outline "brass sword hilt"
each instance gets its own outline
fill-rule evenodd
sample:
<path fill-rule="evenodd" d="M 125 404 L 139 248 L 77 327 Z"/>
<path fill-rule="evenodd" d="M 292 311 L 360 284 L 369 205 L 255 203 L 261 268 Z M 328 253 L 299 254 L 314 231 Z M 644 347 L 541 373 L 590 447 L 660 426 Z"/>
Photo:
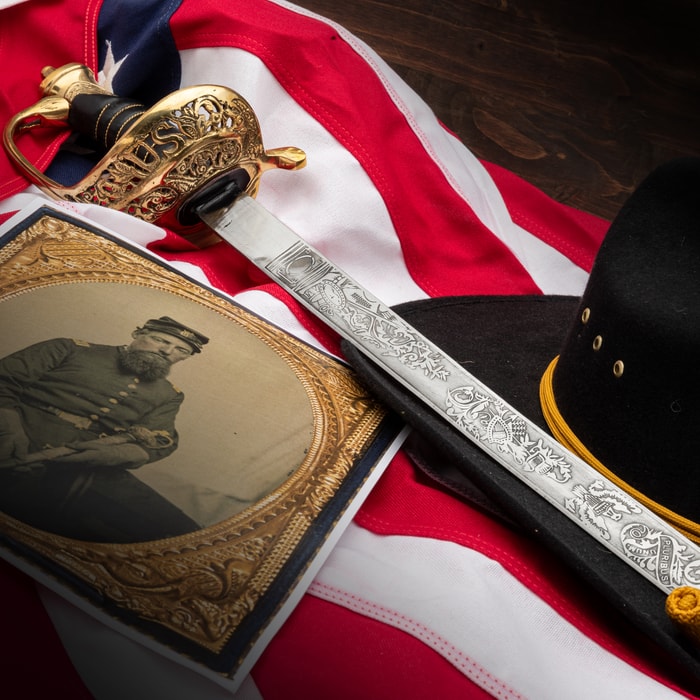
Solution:
<path fill-rule="evenodd" d="M 139 103 L 113 95 L 98 84 L 92 71 L 84 65 L 72 63 L 57 69 L 45 67 L 40 88 L 43 96 L 37 103 L 15 115 L 6 126 L 3 135 L 4 144 L 11 158 L 28 179 L 52 198 L 78 202 L 87 202 L 124 211 L 138 218 L 180 231 L 202 246 L 212 242 L 212 235 L 196 216 L 195 207 L 218 194 L 236 191 L 256 196 L 262 172 L 275 168 L 298 170 L 306 164 L 306 154 L 296 146 L 265 150 L 257 117 L 249 103 L 231 88 L 215 85 L 198 85 L 175 91 L 147 109 Z M 28 161 L 17 145 L 17 137 L 37 127 L 69 128 L 91 138 L 106 154 L 78 184 L 64 186 L 49 178 Z"/>

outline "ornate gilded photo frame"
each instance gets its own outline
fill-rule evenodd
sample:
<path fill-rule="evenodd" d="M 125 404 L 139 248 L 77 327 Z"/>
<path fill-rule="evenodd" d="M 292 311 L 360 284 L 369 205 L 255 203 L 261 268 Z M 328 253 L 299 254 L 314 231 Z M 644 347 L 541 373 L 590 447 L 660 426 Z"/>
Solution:
<path fill-rule="evenodd" d="M 233 679 L 266 630 L 280 625 L 286 605 L 303 577 L 316 566 L 334 528 L 359 507 L 360 499 L 400 442 L 401 425 L 359 385 L 348 367 L 234 303 L 232 299 L 189 277 L 126 240 L 55 207 L 41 205 L 5 224 L 0 241 L 0 409 L 24 401 L 44 424 L 83 429 L 80 419 L 118 427 L 91 439 L 130 447 L 109 453 L 128 454 L 141 435 L 116 418 L 150 381 L 131 377 L 123 367 L 94 370 L 102 394 L 116 371 L 131 388 L 117 391 L 85 418 L 84 401 L 99 401 L 78 389 L 60 405 L 48 371 L 35 370 L 36 363 L 61 364 L 64 351 L 88 353 L 97 348 L 109 358 L 152 330 L 179 346 L 185 361 L 173 365 L 164 385 L 176 407 L 175 431 L 155 431 L 158 443 L 137 443 L 156 458 L 140 465 L 70 462 L 90 441 L 35 445 L 22 460 L 0 454 L 0 554 L 32 573 L 38 570 L 56 591 L 68 590 L 137 632 L 178 653 L 214 677 Z M 24 373 L 18 381 L 11 376 L 18 363 Z M 36 374 L 38 390 L 28 390 Z"/>

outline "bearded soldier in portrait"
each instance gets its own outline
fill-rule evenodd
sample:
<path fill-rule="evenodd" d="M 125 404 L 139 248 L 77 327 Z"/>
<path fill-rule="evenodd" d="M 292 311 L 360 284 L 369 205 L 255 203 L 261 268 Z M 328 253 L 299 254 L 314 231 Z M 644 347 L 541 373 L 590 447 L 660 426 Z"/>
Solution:
<path fill-rule="evenodd" d="M 165 457 L 176 451 L 179 440 L 175 420 L 185 395 L 167 379 L 173 365 L 200 353 L 209 338 L 169 317 L 152 318 L 132 332 L 132 342 L 123 346 L 104 345 L 60 337 L 33 344 L 0 360 L 0 506 L 4 512 L 37 527 L 68 536 L 101 541 L 131 541 L 178 534 L 198 527 L 183 513 L 128 472 Z"/>

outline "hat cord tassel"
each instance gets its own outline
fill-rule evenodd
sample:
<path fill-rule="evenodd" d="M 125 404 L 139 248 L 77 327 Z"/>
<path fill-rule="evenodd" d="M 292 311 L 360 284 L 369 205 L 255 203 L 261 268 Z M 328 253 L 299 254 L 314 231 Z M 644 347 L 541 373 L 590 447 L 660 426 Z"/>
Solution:
<path fill-rule="evenodd" d="M 696 645 L 700 645 L 700 590 L 690 586 L 682 586 L 671 592 L 667 598 L 665 608 L 668 616 Z"/>

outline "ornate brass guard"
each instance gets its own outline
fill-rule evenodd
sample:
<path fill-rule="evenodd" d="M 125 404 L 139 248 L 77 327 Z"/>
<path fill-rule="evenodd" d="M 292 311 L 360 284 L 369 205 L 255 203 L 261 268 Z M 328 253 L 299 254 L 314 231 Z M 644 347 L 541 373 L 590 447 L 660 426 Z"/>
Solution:
<path fill-rule="evenodd" d="M 188 235 L 201 238 L 202 224 L 198 226 L 187 205 L 195 197 L 201 199 L 205 189 L 221 187 L 222 181 L 232 180 L 239 189 L 252 196 L 257 195 L 261 173 L 273 168 L 296 170 L 305 166 L 306 154 L 294 146 L 265 150 L 257 118 L 248 102 L 232 89 L 215 85 L 192 86 L 172 93 L 147 110 L 138 105 L 116 97 L 99 86 L 89 68 L 74 62 L 57 69 L 45 68 L 40 88 L 44 96 L 34 105 L 15 115 L 5 128 L 3 138 L 8 153 L 30 181 L 52 198 L 92 203 L 124 211 L 140 219 L 179 230 L 193 225 Z M 16 137 L 35 127 L 75 127 L 95 139 L 100 129 L 104 132 L 103 145 L 107 150 L 106 154 L 83 180 L 72 186 L 63 186 L 40 172 L 27 160 L 18 147 Z M 111 115 L 104 128 L 99 126 L 105 114 Z M 98 105 L 84 105 L 95 96 Z"/>

